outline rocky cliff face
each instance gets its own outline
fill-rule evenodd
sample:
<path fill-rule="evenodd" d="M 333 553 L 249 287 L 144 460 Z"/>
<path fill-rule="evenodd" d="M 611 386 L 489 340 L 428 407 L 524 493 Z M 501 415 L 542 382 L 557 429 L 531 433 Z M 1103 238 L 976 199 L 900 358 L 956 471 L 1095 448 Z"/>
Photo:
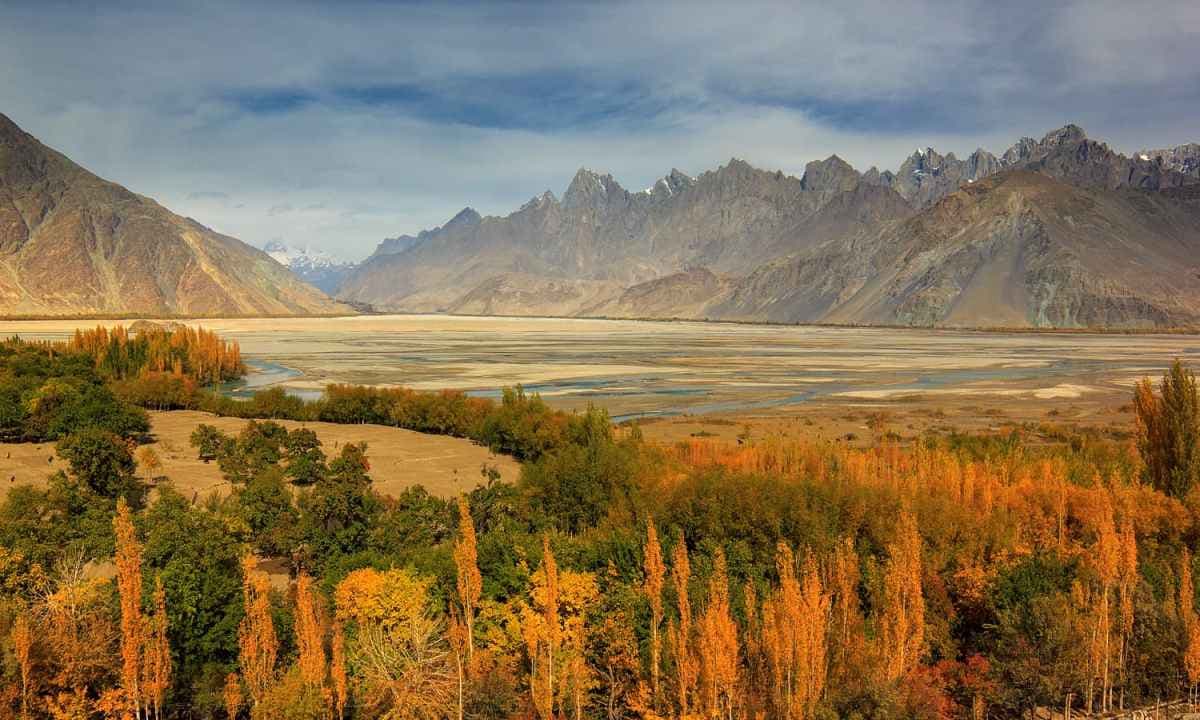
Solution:
<path fill-rule="evenodd" d="M 41 143 L 0 114 L 0 315 L 32 314 L 47 315 L 132 313 L 202 315 L 314 314 L 340 312 L 346 309 L 295 277 L 265 253 L 173 213 L 152 200 L 97 177 Z"/>
<path fill-rule="evenodd" d="M 610 176 L 580 169 L 560 200 L 548 190 L 506 217 L 480 217 L 472 211 L 420 236 L 405 252 L 368 259 L 341 287 L 341 297 L 395 310 L 642 317 L 679 317 L 923 325 L 1110 326 L 1184 324 L 1199 319 L 1194 255 L 1200 256 L 1197 200 L 1187 147 L 1128 159 L 1069 124 L 1037 140 L 1024 137 L 999 156 L 979 149 L 963 160 L 928 148 L 913 153 L 897 171 L 859 173 L 836 156 L 809 163 L 802 178 L 757 169 L 737 159 L 693 179 L 675 170 L 642 192 L 628 192 Z"/>

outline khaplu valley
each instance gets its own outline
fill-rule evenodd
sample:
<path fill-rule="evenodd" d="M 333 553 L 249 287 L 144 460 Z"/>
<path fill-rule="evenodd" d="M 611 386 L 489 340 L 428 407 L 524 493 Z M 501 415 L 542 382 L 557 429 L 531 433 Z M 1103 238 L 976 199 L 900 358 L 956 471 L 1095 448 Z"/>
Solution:
<path fill-rule="evenodd" d="M 47 3 L 0 1 L 0 708 L 0 720 L 1188 720 L 1200 719 L 1200 388 L 1200 60 L 1195 3 L 779 3 L 635 2 Z"/>

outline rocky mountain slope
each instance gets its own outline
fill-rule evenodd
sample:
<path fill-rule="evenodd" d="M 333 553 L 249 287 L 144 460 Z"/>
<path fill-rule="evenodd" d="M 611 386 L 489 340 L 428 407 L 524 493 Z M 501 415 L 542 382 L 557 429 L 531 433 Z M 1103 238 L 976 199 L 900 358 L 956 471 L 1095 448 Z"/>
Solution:
<path fill-rule="evenodd" d="M 758 169 L 736 159 L 695 179 L 675 170 L 641 193 L 624 190 L 612 177 L 580 169 L 561 199 L 547 190 L 507 217 L 483 217 L 468 208 L 443 227 L 425 231 L 400 252 L 377 253 L 348 276 L 338 296 L 386 309 L 494 314 L 535 314 L 966 326 L 1164 326 L 1200 323 L 1200 193 L 1188 146 L 1125 157 L 1070 124 L 1039 139 L 1024 138 L 998 156 L 979 149 L 963 160 L 928 149 L 916 152 L 895 173 L 872 168 L 862 175 L 836 156 L 809 164 L 801 179 Z"/>
<path fill-rule="evenodd" d="M 293 276 L 265 253 L 169 211 L 152 200 L 92 174 L 18 128 L 10 119 L 0 114 L 0 315 L 151 314 L 178 315 L 253 315 L 320 314 L 346 311 L 345 307 Z"/>
<path fill-rule="evenodd" d="M 319 250 L 292 247 L 278 241 L 270 241 L 263 246 L 263 250 L 277 262 L 287 268 L 297 277 L 327 294 L 332 295 L 355 267 L 355 263 L 340 261 L 327 253 Z"/>

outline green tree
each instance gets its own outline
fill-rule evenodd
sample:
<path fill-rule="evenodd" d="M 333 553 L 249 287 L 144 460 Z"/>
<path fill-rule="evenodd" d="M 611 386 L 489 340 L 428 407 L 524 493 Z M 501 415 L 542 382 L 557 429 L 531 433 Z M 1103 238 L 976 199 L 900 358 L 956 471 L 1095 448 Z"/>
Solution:
<path fill-rule="evenodd" d="M 299 428 L 288 433 L 284 446 L 286 451 L 288 477 L 298 485 L 310 485 L 316 482 L 327 473 L 326 457 L 321 448 L 321 443 L 315 432 L 306 428 Z"/>
<path fill-rule="evenodd" d="M 108 498 L 133 497 L 138 486 L 135 475 L 136 465 L 129 442 L 109 431 L 92 427 L 80 431 L 64 438 L 57 444 L 57 453 L 68 462 L 72 474 L 98 495 Z"/>
<path fill-rule="evenodd" d="M 1138 446 L 1144 461 L 1147 480 L 1157 489 L 1175 497 L 1185 497 L 1200 478 L 1200 399 L 1194 374 L 1177 360 L 1164 375 L 1156 396 L 1148 378 L 1142 381 L 1135 390 L 1134 405 L 1137 421 Z"/>
<path fill-rule="evenodd" d="M 190 445 L 197 449 L 199 459 L 209 462 L 218 458 L 226 444 L 228 437 L 214 426 L 202 423 L 197 426 L 190 436 Z"/>
<path fill-rule="evenodd" d="M 278 468 L 272 468 L 261 472 L 235 491 L 234 498 L 237 514 L 249 529 L 251 541 L 258 553 L 268 556 L 289 556 L 295 544 L 295 524 L 298 516 L 293 503 L 292 493 Z"/>

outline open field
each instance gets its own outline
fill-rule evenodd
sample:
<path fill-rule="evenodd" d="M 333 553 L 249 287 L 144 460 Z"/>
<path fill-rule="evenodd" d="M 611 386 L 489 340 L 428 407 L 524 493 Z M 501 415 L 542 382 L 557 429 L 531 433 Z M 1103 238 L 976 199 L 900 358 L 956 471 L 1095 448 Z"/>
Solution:
<path fill-rule="evenodd" d="M 420 484 L 432 493 L 447 497 L 472 488 L 480 481 L 480 469 L 484 463 L 495 466 L 504 480 L 515 481 L 519 471 L 517 463 L 507 456 L 498 456 L 468 440 L 373 425 L 347 425 L 278 421 L 290 429 L 301 426 L 312 428 L 322 441 L 326 454 L 332 457 L 346 442 L 367 442 L 374 488 L 385 494 L 394 495 L 410 486 Z M 227 433 L 237 433 L 248 421 L 232 418 L 219 418 L 199 411 L 151 412 L 152 431 L 156 440 L 152 445 L 164 464 L 159 474 L 169 478 L 174 487 L 186 496 L 201 498 L 213 492 L 226 493 L 230 487 L 222 478 L 216 463 L 203 463 L 188 442 L 191 433 L 199 423 L 212 424 Z M 54 470 L 65 469 L 65 463 L 54 456 L 54 445 L 49 443 L 0 444 L 0 499 L 16 484 L 42 484 Z"/>

